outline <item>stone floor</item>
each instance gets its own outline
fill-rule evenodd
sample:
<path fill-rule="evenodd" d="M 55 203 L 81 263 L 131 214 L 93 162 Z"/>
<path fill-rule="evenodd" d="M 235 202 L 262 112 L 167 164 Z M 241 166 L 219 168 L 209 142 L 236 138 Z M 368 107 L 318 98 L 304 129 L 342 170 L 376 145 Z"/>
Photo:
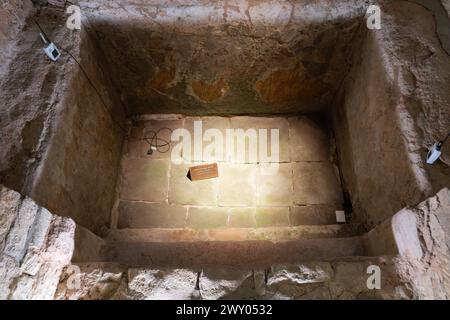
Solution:
<path fill-rule="evenodd" d="M 337 168 L 330 160 L 330 138 L 327 130 L 308 117 L 201 117 L 163 117 L 149 116 L 131 124 L 124 151 L 121 173 L 120 191 L 117 208 L 113 213 L 112 228 L 219 228 L 224 227 L 239 228 L 328 224 L 336 223 L 335 210 L 342 208 L 342 195 Z M 218 162 L 219 178 L 201 181 L 190 181 L 187 175 L 190 166 L 201 163 L 192 146 L 191 155 L 184 151 L 180 156 L 184 159 L 182 163 L 172 162 L 170 150 L 164 153 L 154 151 L 152 155 L 148 155 L 149 143 L 143 138 L 151 136 L 151 130 L 155 131 L 163 127 L 172 129 L 185 128 L 194 136 L 194 121 L 202 120 L 203 131 L 214 128 L 220 131 L 226 138 L 226 129 L 275 129 L 279 129 L 278 171 L 267 173 L 268 163 L 262 158 L 253 159 L 248 156 L 249 142 L 245 146 L 247 153 L 245 157 L 236 150 L 236 139 L 233 157 L 228 154 L 225 147 L 223 152 L 217 152 L 205 162 Z M 159 138 L 170 141 L 170 130 L 160 131 Z M 203 148 L 207 147 L 209 143 L 203 142 Z M 177 144 L 172 142 L 170 149 Z M 268 132 L 269 149 L 271 145 Z"/>

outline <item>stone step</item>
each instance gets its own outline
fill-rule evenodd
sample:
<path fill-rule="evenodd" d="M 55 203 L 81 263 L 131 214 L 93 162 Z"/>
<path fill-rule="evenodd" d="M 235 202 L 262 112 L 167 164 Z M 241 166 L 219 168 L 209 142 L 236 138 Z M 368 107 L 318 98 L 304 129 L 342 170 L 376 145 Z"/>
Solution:
<path fill-rule="evenodd" d="M 282 241 L 303 239 L 328 238 L 349 237 L 359 235 L 363 233 L 363 227 L 359 224 L 338 224 L 334 225 L 319 225 L 288 227 L 248 228 L 226 228 L 204 229 L 176 228 L 159 228 L 137 229 L 111 229 L 104 239 L 110 241 L 129 242 L 152 242 L 207 241 L 241 241 L 264 240 L 275 242 Z"/>
<path fill-rule="evenodd" d="M 174 267 L 178 268 L 189 267 L 224 266 L 234 266 L 265 267 L 277 263 L 295 263 L 307 261 L 332 259 L 340 257 L 365 256 L 365 250 L 363 237 L 347 237 L 345 238 L 334 238 L 304 239 L 274 242 L 265 240 L 223 241 L 191 241 L 169 242 L 140 242 L 106 241 L 99 251 L 98 262 L 113 262 L 120 263 L 130 266 L 161 267 Z"/>
<path fill-rule="evenodd" d="M 290 206 L 278 207 L 230 207 L 186 206 L 164 203 L 151 203 L 139 201 L 120 201 L 118 209 L 118 215 L 117 228 L 121 229 L 132 228 L 136 229 L 143 228 L 203 228 L 207 229 L 229 227 L 235 228 L 295 226 L 302 225 L 327 225 L 336 223 L 336 210 L 341 210 L 342 206 L 320 205 Z"/>

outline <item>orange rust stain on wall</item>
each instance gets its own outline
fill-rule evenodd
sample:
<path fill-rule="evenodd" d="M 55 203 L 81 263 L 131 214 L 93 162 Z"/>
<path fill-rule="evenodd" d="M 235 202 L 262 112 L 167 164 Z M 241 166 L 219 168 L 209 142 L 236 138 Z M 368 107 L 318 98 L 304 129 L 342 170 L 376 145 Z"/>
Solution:
<path fill-rule="evenodd" d="M 150 80 L 148 84 L 150 87 L 155 89 L 159 91 L 163 91 L 169 88 L 172 82 L 175 78 L 176 70 L 173 64 L 172 64 L 170 68 L 171 69 L 163 69 L 157 72 Z"/>
<path fill-rule="evenodd" d="M 326 92 L 326 89 L 323 83 L 318 79 L 310 78 L 312 79 L 304 78 L 302 76 L 302 70 L 299 68 L 288 70 L 277 70 L 272 73 L 265 79 L 256 81 L 255 86 L 256 91 L 259 93 L 264 102 L 269 103 L 279 103 L 296 101 L 301 102 L 310 102 Z"/>
<path fill-rule="evenodd" d="M 195 95 L 201 100 L 205 102 L 212 102 L 217 100 L 221 98 L 225 94 L 228 89 L 228 85 L 222 76 L 220 79 L 214 82 L 210 83 L 200 80 L 191 82 L 191 87 Z"/>

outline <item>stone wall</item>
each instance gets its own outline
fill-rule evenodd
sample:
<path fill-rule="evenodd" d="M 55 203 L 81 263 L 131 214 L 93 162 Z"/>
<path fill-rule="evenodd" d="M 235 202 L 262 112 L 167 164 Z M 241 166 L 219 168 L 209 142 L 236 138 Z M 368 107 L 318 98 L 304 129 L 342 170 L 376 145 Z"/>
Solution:
<path fill-rule="evenodd" d="M 72 217 L 79 223 L 95 230 L 109 225 L 110 210 L 113 204 L 116 177 L 121 151 L 123 133 L 121 127 L 124 123 L 124 111 L 112 85 L 100 51 L 95 45 L 94 36 L 84 25 L 82 31 L 72 31 L 64 27 L 66 17 L 63 11 L 44 8 L 33 17 L 28 17 L 26 22 L 17 23 L 17 41 L 9 41 L 14 56 L 0 80 L 0 96 L 2 103 L 0 110 L 0 182 L 13 189 L 30 196 L 41 205 L 60 215 Z M 56 62 L 52 62 L 43 54 L 38 27 L 32 22 L 35 18 L 62 51 L 62 57 Z M 90 80 L 86 76 L 68 52 L 79 60 Z M 24 9 L 17 7 L 17 13 L 23 15 Z M 92 88 L 90 81 L 94 84 L 100 95 Z"/>
<path fill-rule="evenodd" d="M 250 300 L 290 300 L 315 299 L 319 300 L 336 299 L 405 299 L 410 298 L 408 290 L 396 278 L 395 265 L 390 257 L 355 260 L 274 265 L 264 270 L 253 270 L 240 267 L 212 267 L 202 270 L 164 268 L 166 269 L 130 268 L 115 264 L 85 264 L 77 265 L 80 269 L 80 285 L 78 289 L 68 288 L 69 279 L 73 274 L 70 267 L 62 276 L 55 299 L 82 300 L 113 299 L 148 300 L 215 300 L 219 299 Z M 367 267 L 374 264 L 380 265 L 386 273 L 382 278 L 382 290 L 369 290 L 366 285 L 367 277 Z"/>
<path fill-rule="evenodd" d="M 112 86 L 108 71 L 104 64 L 104 58 L 96 45 L 94 37 L 84 24 L 81 34 L 78 34 L 73 43 L 64 43 L 81 64 L 86 74 L 81 70 L 72 57 L 65 54 L 63 58 L 64 63 L 71 66 L 73 72 L 64 87 L 64 97 L 60 104 L 54 119 L 55 127 L 46 152 L 33 184 L 32 197 L 53 212 L 73 218 L 77 223 L 97 232 L 103 227 L 109 227 L 110 213 L 114 202 L 116 181 L 122 148 L 125 112 Z M 91 86 L 90 80 L 94 84 L 95 89 Z"/>
<path fill-rule="evenodd" d="M 348 69 L 352 43 L 362 20 L 367 2 L 351 0 L 337 1 L 286 1 L 282 0 L 240 1 L 167 1 L 163 0 L 145 1 L 123 1 L 119 4 L 109 1 L 97 0 L 93 1 L 80 1 L 81 8 L 99 35 L 99 41 L 109 63 L 115 80 L 125 102 L 133 113 L 180 113 L 189 115 L 312 112 L 328 108 L 339 85 Z"/>
<path fill-rule="evenodd" d="M 33 8 L 31 0 L 11 0 L 9 1 L 2 1 L 0 4 L 0 78 L 6 70 L 12 58 L 16 53 L 15 49 L 18 37 L 18 34 L 23 27 L 26 18 L 33 10 Z"/>
<path fill-rule="evenodd" d="M 61 91 L 56 89 L 66 76 L 68 70 L 64 64 L 53 64 L 48 62 L 48 58 L 43 54 L 37 26 L 28 18 L 26 23 L 24 17 L 32 11 L 17 7 L 12 13 L 12 17 L 23 17 L 23 21 L 8 21 L 13 23 L 9 30 L 9 35 L 12 37 L 1 51 L 7 59 L 2 66 L 4 72 L 0 75 L 0 99 L 2 103 L 0 109 L 0 182 L 16 190 L 25 191 L 28 181 L 28 177 L 33 175 L 34 169 L 46 147 L 46 141 L 51 131 L 52 125 L 51 119 L 54 111 L 56 102 L 61 98 Z M 45 28 L 49 27 L 51 23 L 43 23 Z"/>
<path fill-rule="evenodd" d="M 0 299 L 53 299 L 62 270 L 70 263 L 74 247 L 74 240 L 75 224 L 71 219 L 54 216 L 46 209 L 38 206 L 34 201 L 0 185 Z"/>
<path fill-rule="evenodd" d="M 441 0 L 442 4 L 446 10 L 450 18 L 450 1 L 448 0 Z"/>
<path fill-rule="evenodd" d="M 436 140 L 443 139 L 450 129 L 450 93 L 448 89 L 450 82 L 450 58 L 438 37 L 433 12 L 420 5 L 405 1 L 396 1 L 382 6 L 382 30 L 366 31 L 362 48 L 356 52 L 352 69 L 340 91 L 334 110 L 334 121 L 341 166 L 346 185 L 351 196 L 354 210 L 354 218 L 365 223 L 370 228 L 378 224 L 405 206 L 414 205 L 450 183 L 450 148 L 445 147 L 440 161 L 432 166 L 425 164 L 427 150 Z"/>

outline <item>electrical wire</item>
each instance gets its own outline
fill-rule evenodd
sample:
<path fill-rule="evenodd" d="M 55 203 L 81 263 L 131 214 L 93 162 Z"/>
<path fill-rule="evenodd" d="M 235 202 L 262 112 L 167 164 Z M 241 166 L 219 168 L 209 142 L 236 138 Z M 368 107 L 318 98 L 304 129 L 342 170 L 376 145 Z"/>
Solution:
<path fill-rule="evenodd" d="M 101 102 L 105 109 L 108 113 L 111 119 L 122 131 L 122 132 L 126 132 L 126 130 L 115 118 L 111 110 L 107 105 L 99 91 L 94 84 L 81 64 L 71 52 L 63 47 L 64 46 L 59 45 L 59 47 L 71 57 L 77 64 L 90 85 L 94 90 L 98 96 L 101 101 Z M 40 31 L 49 42 L 52 42 L 43 29 L 35 19 L 34 21 L 35 23 L 38 27 Z"/>
<path fill-rule="evenodd" d="M 151 130 L 145 131 L 144 138 L 144 139 L 149 145 L 149 147 L 148 154 L 152 154 L 152 151 L 155 150 L 161 153 L 167 153 L 170 149 L 170 144 L 171 142 L 157 136 L 163 131 L 166 130 L 170 132 L 172 134 L 173 130 L 167 127 L 163 127 L 156 130 L 157 131 Z M 151 136 L 149 137 L 148 135 L 150 132 Z"/>
<path fill-rule="evenodd" d="M 442 144 L 446 142 L 450 136 L 450 131 L 445 138 L 444 139 L 443 141 L 442 139 Z"/>
<path fill-rule="evenodd" d="M 77 64 L 84 75 L 88 81 L 88 82 L 92 87 L 100 99 L 105 109 L 108 113 L 109 114 L 112 121 L 116 123 L 117 126 L 124 132 L 126 132 L 126 130 L 115 118 L 109 107 L 108 107 L 99 91 L 95 86 L 92 81 L 87 74 L 85 70 L 78 60 L 74 57 L 70 51 L 61 46 L 61 49 L 69 55 Z"/>

